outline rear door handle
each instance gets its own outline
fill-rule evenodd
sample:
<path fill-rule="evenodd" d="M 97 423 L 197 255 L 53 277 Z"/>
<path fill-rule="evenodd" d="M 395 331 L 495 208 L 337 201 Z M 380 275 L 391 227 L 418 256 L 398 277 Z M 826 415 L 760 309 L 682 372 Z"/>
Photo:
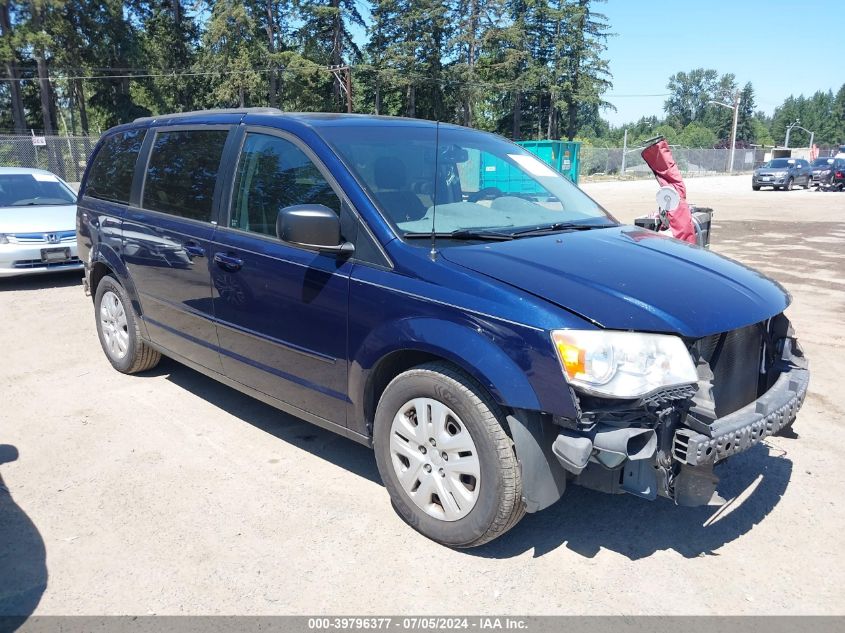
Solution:
<path fill-rule="evenodd" d="M 200 257 L 205 257 L 206 253 L 204 248 L 198 243 L 194 242 L 188 242 L 183 245 L 184 250 L 191 256 Z"/>
<path fill-rule="evenodd" d="M 214 256 L 214 262 L 223 269 L 232 272 L 237 272 L 243 265 L 243 260 L 237 257 L 218 252 Z"/>

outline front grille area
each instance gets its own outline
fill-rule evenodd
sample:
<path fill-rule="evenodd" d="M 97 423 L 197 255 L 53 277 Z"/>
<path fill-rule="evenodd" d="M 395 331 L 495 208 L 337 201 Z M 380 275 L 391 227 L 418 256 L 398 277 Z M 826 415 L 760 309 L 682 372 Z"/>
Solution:
<path fill-rule="evenodd" d="M 12 268 L 21 269 L 44 268 L 61 268 L 79 265 L 82 261 L 77 257 L 73 257 L 65 261 L 47 263 L 40 259 L 22 260 L 12 261 Z"/>
<path fill-rule="evenodd" d="M 76 239 L 76 233 L 73 229 L 68 231 L 59 231 L 44 233 L 24 233 L 8 234 L 7 237 L 10 243 L 24 244 L 63 243 L 74 242 Z M 52 235 L 57 241 L 51 242 L 48 236 Z"/>
<path fill-rule="evenodd" d="M 764 330 L 762 324 L 755 324 L 729 332 L 710 336 L 700 339 L 695 343 L 694 348 L 709 364 L 714 376 L 712 392 L 716 416 L 722 417 L 735 411 L 755 400 L 758 396 Z"/>

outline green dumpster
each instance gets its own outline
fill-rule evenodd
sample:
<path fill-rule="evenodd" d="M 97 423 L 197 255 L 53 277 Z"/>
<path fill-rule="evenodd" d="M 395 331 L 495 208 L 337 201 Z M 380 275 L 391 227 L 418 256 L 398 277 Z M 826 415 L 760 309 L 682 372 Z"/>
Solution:
<path fill-rule="evenodd" d="M 528 194 L 542 194 L 544 190 L 538 183 L 509 164 L 486 153 L 479 155 L 480 164 L 473 164 L 465 170 L 479 173 L 478 180 L 479 189 L 494 187 L 507 191 Z M 519 141 L 520 145 L 575 184 L 578 180 L 580 143 L 564 141 Z M 465 177 L 462 173 L 462 183 Z"/>
<path fill-rule="evenodd" d="M 580 143 L 572 141 L 544 140 L 546 141 L 520 141 L 516 143 L 523 147 L 548 165 L 568 178 L 573 183 L 578 184 Z"/>

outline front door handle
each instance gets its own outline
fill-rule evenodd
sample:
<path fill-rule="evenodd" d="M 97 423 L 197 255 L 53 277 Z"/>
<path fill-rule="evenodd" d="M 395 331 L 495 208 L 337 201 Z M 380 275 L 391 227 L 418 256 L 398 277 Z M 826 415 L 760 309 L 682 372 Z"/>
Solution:
<path fill-rule="evenodd" d="M 243 265 L 243 260 L 237 257 L 218 252 L 214 256 L 214 262 L 223 269 L 229 272 L 237 272 Z"/>

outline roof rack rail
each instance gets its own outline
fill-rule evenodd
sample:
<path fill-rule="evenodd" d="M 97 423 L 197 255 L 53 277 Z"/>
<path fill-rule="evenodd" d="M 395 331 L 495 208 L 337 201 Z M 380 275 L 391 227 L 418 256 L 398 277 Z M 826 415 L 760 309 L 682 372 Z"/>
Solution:
<path fill-rule="evenodd" d="M 277 108 L 267 107 L 247 107 L 243 108 L 215 109 L 198 110 L 135 118 L 134 123 L 144 122 L 168 120 L 181 117 L 198 115 L 213 114 L 282 114 L 281 110 Z"/>

